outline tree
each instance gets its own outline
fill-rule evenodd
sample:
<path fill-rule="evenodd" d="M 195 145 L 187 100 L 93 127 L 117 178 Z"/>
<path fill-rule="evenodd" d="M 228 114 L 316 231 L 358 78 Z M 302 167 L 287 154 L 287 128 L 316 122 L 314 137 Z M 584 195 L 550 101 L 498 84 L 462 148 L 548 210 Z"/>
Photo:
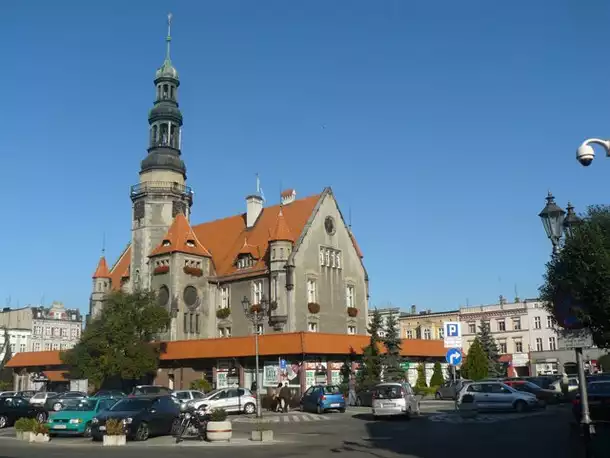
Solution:
<path fill-rule="evenodd" d="M 571 327 L 575 320 L 591 333 L 594 343 L 601 348 L 610 348 L 610 206 L 594 206 L 589 207 L 580 224 L 565 237 L 562 249 L 553 255 L 547 264 L 543 284 L 539 290 L 541 299 L 560 327 Z"/>
<path fill-rule="evenodd" d="M 499 377 L 503 375 L 504 371 L 502 365 L 499 360 L 499 352 L 498 347 L 492 335 L 491 335 L 488 322 L 482 322 L 479 328 L 479 332 L 477 336 L 480 344 L 487 357 L 488 365 L 488 375 L 492 377 Z"/>
<path fill-rule="evenodd" d="M 415 388 L 421 389 L 422 388 L 426 388 L 427 386 L 424 363 L 420 363 L 417 367 L 417 377 L 416 381 Z"/>
<path fill-rule="evenodd" d="M 157 304 L 155 292 L 137 291 L 131 294 L 119 291 L 111 293 L 106 299 L 100 316 L 92 320 L 83 332 L 80 342 L 70 350 L 61 353 L 61 360 L 70 367 L 71 378 L 89 379 L 98 389 L 107 381 L 119 378 L 123 380 L 136 380 L 154 373 L 158 367 L 160 347 L 152 343 L 157 334 L 168 327 L 170 320 L 167 310 Z"/>
<path fill-rule="evenodd" d="M 363 388 L 369 388 L 380 382 L 382 367 L 381 355 L 379 348 L 381 341 L 379 333 L 382 328 L 382 317 L 376 308 L 373 312 L 369 325 L 368 332 L 370 335 L 370 344 L 363 348 L 362 366 L 359 374 L 358 381 L 359 385 Z"/>
<path fill-rule="evenodd" d="M 442 374 L 442 370 L 440 362 L 439 363 L 438 361 L 434 363 L 433 372 L 430 382 L 430 386 L 433 387 L 437 387 L 443 384 L 444 383 L 444 379 Z"/>
<path fill-rule="evenodd" d="M 481 380 L 487 377 L 489 369 L 488 358 L 484 350 L 478 337 L 477 336 L 468 350 L 467 359 L 467 378 L 474 380 Z"/>
<path fill-rule="evenodd" d="M 390 314 L 386 321 L 385 336 L 383 343 L 387 351 L 383 358 L 383 365 L 384 381 L 393 382 L 403 381 L 405 378 L 405 374 L 400 365 L 402 358 L 400 354 L 401 352 L 401 341 L 397 318 L 394 314 Z"/>
<path fill-rule="evenodd" d="M 350 346 L 350 351 L 345 360 L 340 370 L 341 375 L 343 384 L 349 384 L 350 379 L 353 373 L 353 369 L 352 368 L 353 364 L 357 359 L 357 355 L 354 349 Z"/>
<path fill-rule="evenodd" d="M 9 368 L 6 368 L 6 365 L 13 355 L 12 354 L 10 343 L 10 338 L 8 328 L 4 328 L 4 344 L 2 349 L 0 352 L 4 352 L 4 356 L 0 364 L 0 385 L 0 389 L 11 389 L 14 383 L 13 376 L 13 370 Z"/>

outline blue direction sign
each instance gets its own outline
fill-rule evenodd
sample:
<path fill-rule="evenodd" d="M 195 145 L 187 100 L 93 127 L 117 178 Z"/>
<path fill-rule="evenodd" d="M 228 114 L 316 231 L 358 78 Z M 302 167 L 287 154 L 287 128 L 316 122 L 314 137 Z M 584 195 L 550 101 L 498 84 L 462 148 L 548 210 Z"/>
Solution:
<path fill-rule="evenodd" d="M 459 365 L 462 361 L 462 354 L 461 350 L 456 348 L 451 348 L 446 354 L 446 361 L 451 365 L 455 366 Z"/>
<path fill-rule="evenodd" d="M 279 364 L 280 362 L 280 369 L 284 370 L 285 368 L 286 370 L 287 363 L 286 365 L 286 360 L 284 359 L 280 359 Z"/>

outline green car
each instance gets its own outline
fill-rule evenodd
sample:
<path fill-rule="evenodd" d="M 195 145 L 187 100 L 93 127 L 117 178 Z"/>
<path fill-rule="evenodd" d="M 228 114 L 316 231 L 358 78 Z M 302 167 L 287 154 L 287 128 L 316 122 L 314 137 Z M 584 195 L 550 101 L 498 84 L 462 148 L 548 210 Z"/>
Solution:
<path fill-rule="evenodd" d="M 108 409 L 118 401 L 118 399 L 92 397 L 87 399 L 75 400 L 67 403 L 62 410 L 50 414 L 47 424 L 51 435 L 63 434 L 78 435 L 82 435 L 89 438 L 91 434 L 91 420 L 100 412 Z"/>

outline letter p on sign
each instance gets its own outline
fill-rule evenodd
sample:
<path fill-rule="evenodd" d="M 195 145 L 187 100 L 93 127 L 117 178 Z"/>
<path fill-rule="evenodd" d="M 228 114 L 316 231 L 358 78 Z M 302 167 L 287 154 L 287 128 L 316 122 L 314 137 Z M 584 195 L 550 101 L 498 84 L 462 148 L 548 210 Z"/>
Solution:
<path fill-rule="evenodd" d="M 456 322 L 449 322 L 445 323 L 445 335 L 448 337 L 461 337 L 461 334 L 460 323 Z"/>

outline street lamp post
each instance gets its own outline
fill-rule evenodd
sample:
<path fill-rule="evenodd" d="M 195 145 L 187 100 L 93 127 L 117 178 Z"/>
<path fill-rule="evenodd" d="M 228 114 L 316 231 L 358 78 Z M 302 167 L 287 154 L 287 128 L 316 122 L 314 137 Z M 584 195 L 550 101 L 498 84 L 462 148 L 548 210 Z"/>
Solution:
<path fill-rule="evenodd" d="M 250 300 L 245 296 L 242 300 L 242 304 L 246 318 L 253 324 L 255 337 L 255 365 L 256 377 L 255 375 L 257 394 L 256 415 L 257 419 L 262 417 L 262 413 L 260 396 L 257 395 L 260 390 L 259 369 L 259 334 L 258 329 L 259 325 L 263 323 L 264 319 L 268 312 L 269 303 L 264 296 L 260 298 L 260 303 L 256 304 L 251 304 Z"/>
<path fill-rule="evenodd" d="M 572 236 L 576 227 L 582 223 L 582 220 L 577 216 L 571 203 L 568 203 L 567 209 L 567 213 L 556 204 L 550 191 L 549 191 L 546 205 L 539 215 L 542 221 L 545 231 L 553 246 L 553 254 L 559 253 L 560 247 L 560 241 L 563 234 L 568 237 Z M 587 384 L 584 366 L 583 347 L 576 347 L 575 349 L 581 398 L 581 425 L 585 439 L 586 455 L 588 458 L 589 454 L 591 427 L 591 422 L 587 390 Z M 583 144 L 579 150 L 579 159 L 583 165 L 590 165 L 584 163 L 580 158 L 580 149 L 586 147 L 592 150 L 590 146 Z"/>

